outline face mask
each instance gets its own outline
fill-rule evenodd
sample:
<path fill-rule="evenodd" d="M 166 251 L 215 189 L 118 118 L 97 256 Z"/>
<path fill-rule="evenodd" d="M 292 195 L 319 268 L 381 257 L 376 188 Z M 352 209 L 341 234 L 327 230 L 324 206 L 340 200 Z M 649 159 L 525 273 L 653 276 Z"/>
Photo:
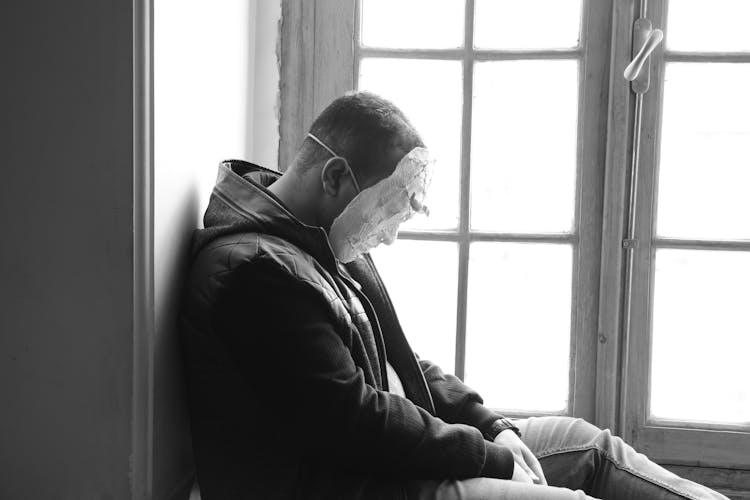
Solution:
<path fill-rule="evenodd" d="M 416 213 L 429 213 L 424 201 L 431 178 L 431 169 L 434 162 L 426 148 L 416 147 L 401 159 L 391 175 L 359 193 L 333 222 L 329 234 L 329 241 L 338 260 L 344 263 L 350 262 L 383 242 L 389 244 L 394 241 L 400 224 L 409 219 Z M 340 157 L 329 148 L 324 146 L 335 157 Z M 316 142 L 320 143 L 319 139 L 312 137 Z M 356 181 L 350 168 L 350 173 Z"/>

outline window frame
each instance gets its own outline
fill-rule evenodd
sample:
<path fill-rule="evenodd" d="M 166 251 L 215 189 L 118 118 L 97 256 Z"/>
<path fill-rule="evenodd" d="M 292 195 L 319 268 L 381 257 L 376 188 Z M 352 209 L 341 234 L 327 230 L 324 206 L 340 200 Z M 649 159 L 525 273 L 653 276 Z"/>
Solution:
<path fill-rule="evenodd" d="M 589 144 L 581 140 L 585 133 L 594 134 L 601 128 L 587 130 L 586 126 L 602 117 L 590 116 L 591 111 L 602 110 L 605 106 L 592 107 L 591 96 L 602 93 L 590 91 L 591 80 L 586 81 L 586 67 L 592 52 L 591 48 L 602 41 L 602 33 L 591 28 L 602 24 L 590 21 L 595 3 L 582 1 L 581 35 L 579 46 L 568 49 L 532 50 L 511 50 L 477 49 L 473 47 L 474 16 L 475 2 L 471 0 L 465 2 L 463 47 L 456 49 L 386 49 L 362 47 L 358 41 L 361 19 L 358 0 L 355 18 L 354 43 L 355 89 L 362 57 L 423 58 L 458 61 L 462 63 L 463 82 L 460 160 L 459 227 L 454 231 L 399 231 L 399 239 L 427 241 L 448 241 L 458 244 L 458 286 L 456 319 L 455 374 L 462 379 L 465 373 L 466 351 L 466 328 L 468 308 L 469 246 L 476 241 L 569 244 L 573 252 L 570 339 L 569 397 L 568 406 L 564 411 L 540 411 L 504 410 L 505 414 L 513 416 L 546 415 L 558 414 L 593 417 L 591 396 L 594 387 L 588 383 L 592 378 L 586 371 L 593 367 L 588 361 L 595 348 L 586 315 L 593 310 L 591 296 L 595 291 L 586 280 L 599 265 L 593 257 L 599 255 L 600 234 L 589 234 L 588 229 L 601 227 L 600 223 L 583 225 L 581 218 L 586 215 L 580 206 L 601 203 L 590 181 L 597 174 L 594 170 L 595 163 L 587 160 L 598 152 L 585 149 Z M 471 135 L 473 104 L 472 96 L 474 69 L 476 61 L 539 60 L 571 60 L 577 62 L 579 83 L 577 132 L 575 206 L 574 223 L 570 233 L 546 234 L 497 232 L 472 230 L 470 226 L 471 151 Z"/>
<path fill-rule="evenodd" d="M 607 103 L 608 51 L 595 48 L 609 46 L 609 11 L 612 1 L 582 0 L 581 38 L 578 47 L 572 49 L 532 50 L 488 50 L 472 48 L 474 0 L 467 0 L 464 22 L 464 46 L 458 49 L 414 50 L 363 48 L 358 43 L 360 20 L 360 1 L 315 0 L 308 2 L 286 1 L 282 3 L 284 24 L 282 28 L 281 113 L 280 166 L 288 165 L 312 120 L 330 101 L 347 90 L 356 88 L 361 57 L 411 57 L 462 61 L 463 95 L 460 190 L 460 223 L 457 231 L 401 231 L 398 238 L 434 241 L 451 241 L 459 245 L 456 353 L 456 372 L 460 377 L 464 374 L 468 277 L 468 248 L 472 241 L 501 241 L 570 244 L 573 250 L 572 301 L 571 308 L 569 390 L 568 408 L 561 412 L 506 411 L 507 415 L 520 416 L 558 414 L 582 417 L 595 422 L 595 379 L 598 342 L 597 328 L 601 242 L 601 210 L 586 211 L 581 207 L 601 207 L 603 201 L 600 187 L 604 181 L 603 169 Z M 473 67 L 475 61 L 515 59 L 569 59 L 578 61 L 579 96 L 578 101 L 576 194 L 575 221 L 570 234 L 522 234 L 478 231 L 469 229 L 470 143 Z M 583 137 L 599 137 L 593 141 L 584 141 Z"/>
<path fill-rule="evenodd" d="M 703 240 L 659 237 L 656 232 L 656 211 L 658 200 L 658 177 L 664 92 L 664 73 L 669 62 L 688 62 L 702 64 L 721 62 L 750 63 L 750 51 L 743 53 L 721 52 L 687 52 L 667 50 L 662 44 L 651 55 L 651 89 L 644 97 L 641 131 L 641 150 L 638 173 L 637 207 L 635 221 L 638 247 L 633 250 L 635 258 L 632 293 L 631 332 L 628 342 L 630 356 L 622 376 L 628 383 L 622 396 L 622 433 L 634 446 L 659 462 L 684 467 L 707 465 L 717 468 L 750 470 L 750 457 L 741 451 L 750 449 L 750 424 L 707 423 L 650 417 L 650 391 L 651 351 L 655 264 L 656 251 L 661 248 L 750 251 L 750 240 Z M 668 0 L 652 0 L 648 5 L 647 17 L 667 35 Z M 742 481 L 743 489 L 750 490 L 750 477 Z"/>
<path fill-rule="evenodd" d="M 665 56 L 663 45 L 656 48 L 649 62 L 652 89 L 644 96 L 636 217 L 636 237 L 640 244 L 634 251 L 636 260 L 632 286 L 631 335 L 626 339 L 621 338 L 625 298 L 625 252 L 622 241 L 626 238 L 634 124 L 635 99 L 629 84 L 621 76 L 632 55 L 633 24 L 639 16 L 640 1 L 615 1 L 612 16 L 612 53 L 606 172 L 605 178 L 599 325 L 600 334 L 617 341 L 602 343 L 598 354 L 597 424 L 614 430 L 637 449 L 676 474 L 709 486 L 733 498 L 750 498 L 750 467 L 741 463 L 741 450 L 748 448 L 736 444 L 736 437 L 750 438 L 750 433 L 726 426 L 695 428 L 690 422 L 661 420 L 656 422 L 648 422 L 651 321 L 654 247 L 705 248 L 705 243 L 687 240 L 670 241 L 655 236 L 656 176 L 661 128 L 661 104 L 663 97 L 663 74 L 665 61 L 705 61 L 714 58 L 723 61 L 750 61 L 747 54 L 720 53 L 672 52 Z M 666 31 L 667 0 L 646 1 L 647 14 L 654 26 Z M 615 401 L 605 396 L 611 391 L 619 395 Z M 624 341 L 627 345 L 627 353 L 621 348 Z"/>
<path fill-rule="evenodd" d="M 659 46 L 650 59 L 652 90 L 645 95 L 641 136 L 644 140 L 639 166 L 637 212 L 639 248 L 635 250 L 636 268 L 632 290 L 637 299 L 633 303 L 630 318 L 647 313 L 631 326 L 636 332 L 625 341 L 622 328 L 625 317 L 626 250 L 622 247 L 627 234 L 635 103 L 634 95 L 622 74 L 632 55 L 633 24 L 639 16 L 640 0 L 582 0 L 582 35 L 579 76 L 578 169 L 575 230 L 579 231 L 574 266 L 571 324 L 571 358 L 569 415 L 584 418 L 602 428 L 610 429 L 653 459 L 677 473 L 726 492 L 750 492 L 750 467 L 717 455 L 716 451 L 739 435 L 750 438 L 747 430 L 715 429 L 695 429 L 685 422 L 659 422 L 659 426 L 646 423 L 647 382 L 649 337 L 644 340 L 645 321 L 650 322 L 650 301 L 652 243 L 664 246 L 675 244 L 702 246 L 704 242 L 653 240 L 650 223 L 655 197 L 654 163 L 657 155 L 664 50 Z M 313 118 L 334 98 L 356 87 L 360 55 L 385 55 L 397 51 L 376 49 L 361 50 L 356 41 L 359 19 L 358 0 L 282 0 L 280 143 L 280 169 L 289 165 Z M 652 0 L 648 13 L 655 27 L 665 26 L 666 0 Z M 450 235 L 412 231 L 400 233 L 401 238 L 457 241 Z M 404 56 L 432 57 L 437 52 L 460 58 L 466 57 L 465 48 L 444 51 L 401 51 Z M 548 57 L 552 51 L 488 51 L 499 58 L 521 52 L 527 57 Z M 706 53 L 671 53 L 670 60 L 708 60 Z M 462 175 L 461 211 L 468 209 L 468 178 Z M 679 460 L 680 456 L 697 456 L 704 446 L 711 450 L 707 460 Z M 468 258 L 460 258 L 463 278 L 458 287 L 466 289 Z M 745 60 L 746 54 L 727 53 L 718 55 L 724 61 Z M 470 160 L 470 152 L 461 147 L 462 166 Z M 459 307 L 457 321 L 467 313 Z M 473 9 L 473 0 L 467 0 L 467 9 Z M 468 137 L 463 126 L 462 143 Z M 522 417 L 530 414 L 521 412 L 512 415 Z M 465 105 L 462 120 L 467 120 Z"/>

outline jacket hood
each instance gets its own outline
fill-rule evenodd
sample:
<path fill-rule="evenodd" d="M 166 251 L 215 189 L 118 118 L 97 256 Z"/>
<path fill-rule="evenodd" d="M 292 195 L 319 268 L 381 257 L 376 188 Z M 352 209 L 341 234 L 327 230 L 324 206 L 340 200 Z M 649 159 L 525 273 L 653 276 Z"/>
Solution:
<path fill-rule="evenodd" d="M 204 228 L 194 230 L 191 256 L 196 256 L 200 250 L 213 240 L 223 235 L 240 232 L 256 232 L 279 237 L 307 252 L 326 267 L 336 267 L 336 260 L 330 245 L 326 231 L 322 227 L 305 225 L 291 213 L 277 197 L 266 188 L 280 177 L 281 173 L 241 160 L 227 160 L 220 163 L 216 183 L 213 189 L 203 220 Z"/>

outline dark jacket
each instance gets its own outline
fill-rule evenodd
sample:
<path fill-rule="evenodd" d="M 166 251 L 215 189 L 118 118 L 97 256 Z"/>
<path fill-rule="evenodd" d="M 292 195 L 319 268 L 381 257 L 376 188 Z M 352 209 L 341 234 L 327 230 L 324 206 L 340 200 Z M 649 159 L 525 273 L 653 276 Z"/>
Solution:
<path fill-rule="evenodd" d="M 205 229 L 195 231 L 192 262 L 181 312 L 181 329 L 187 369 L 192 432 L 198 479 L 204 500 L 291 498 L 402 498 L 402 485 L 406 479 L 490 477 L 509 478 L 514 464 L 510 451 L 491 442 L 496 414 L 484 407 L 478 394 L 428 361 L 419 361 L 408 345 L 381 279 L 368 256 L 344 267 L 335 260 L 324 229 L 301 224 L 266 187 L 280 174 L 246 162 L 233 160 L 223 163 L 204 218 Z M 388 359 L 402 380 L 407 398 L 389 393 L 385 364 Z"/>

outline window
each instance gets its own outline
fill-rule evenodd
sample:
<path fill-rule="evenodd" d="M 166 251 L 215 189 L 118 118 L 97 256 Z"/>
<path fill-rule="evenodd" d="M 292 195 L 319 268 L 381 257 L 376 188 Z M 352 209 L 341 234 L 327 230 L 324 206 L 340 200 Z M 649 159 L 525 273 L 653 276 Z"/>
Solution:
<path fill-rule="evenodd" d="M 640 448 L 658 460 L 686 467 L 708 464 L 728 470 L 750 469 L 750 385 L 750 315 L 750 196 L 750 43 L 746 22 L 750 17 L 750 2 L 723 0 L 708 4 L 691 0 L 649 2 L 648 17 L 665 31 L 665 45 L 652 56 L 651 90 L 644 94 L 636 208 L 634 220 L 638 248 L 634 250 L 634 258 L 628 357 L 622 413 L 624 433 Z M 736 477 L 730 481 L 747 485 L 747 481 Z"/>
<path fill-rule="evenodd" d="M 429 196 L 430 217 L 411 220 L 399 232 L 399 245 L 377 248 L 372 254 L 394 298 L 398 312 L 415 350 L 463 379 L 482 394 L 487 404 L 509 413 L 569 413 L 570 395 L 576 393 L 569 370 L 576 357 L 573 322 L 578 311 L 572 297 L 594 292 L 573 279 L 580 264 L 578 211 L 581 193 L 577 189 L 578 174 L 582 175 L 578 146 L 579 124 L 585 122 L 579 89 L 589 33 L 581 33 L 581 1 L 504 2 L 451 0 L 436 4 L 427 0 L 410 2 L 362 0 L 355 30 L 356 87 L 373 91 L 395 102 L 411 119 L 438 160 Z M 538 8 L 554 8 L 556 13 L 536 29 L 523 29 Z M 503 372 L 516 373 L 523 384 L 498 384 L 500 359 Z M 502 32 L 494 28 L 492 18 L 513 19 Z M 437 13 L 428 23 L 419 23 L 426 12 Z M 526 376 L 529 358 L 534 360 L 534 373 Z M 524 356 L 506 355 L 523 351 Z"/>
<path fill-rule="evenodd" d="M 410 117 L 439 161 L 430 194 L 433 216 L 404 225 L 394 246 L 372 251 L 414 349 L 475 386 L 489 404 L 510 415 L 569 414 L 614 430 L 657 461 L 717 489 L 750 489 L 750 393 L 747 388 L 750 327 L 746 304 L 750 303 L 750 172 L 750 39 L 743 23 L 750 14 L 747 1 L 635 0 L 546 0 L 341 1 L 286 2 L 282 50 L 281 165 L 287 163 L 315 115 L 335 97 L 352 88 L 370 89 L 396 102 Z M 648 61 L 650 88 L 639 99 L 621 75 L 633 56 L 634 22 L 648 18 L 667 35 Z M 497 384 L 509 374 L 517 374 L 519 384 Z"/>

